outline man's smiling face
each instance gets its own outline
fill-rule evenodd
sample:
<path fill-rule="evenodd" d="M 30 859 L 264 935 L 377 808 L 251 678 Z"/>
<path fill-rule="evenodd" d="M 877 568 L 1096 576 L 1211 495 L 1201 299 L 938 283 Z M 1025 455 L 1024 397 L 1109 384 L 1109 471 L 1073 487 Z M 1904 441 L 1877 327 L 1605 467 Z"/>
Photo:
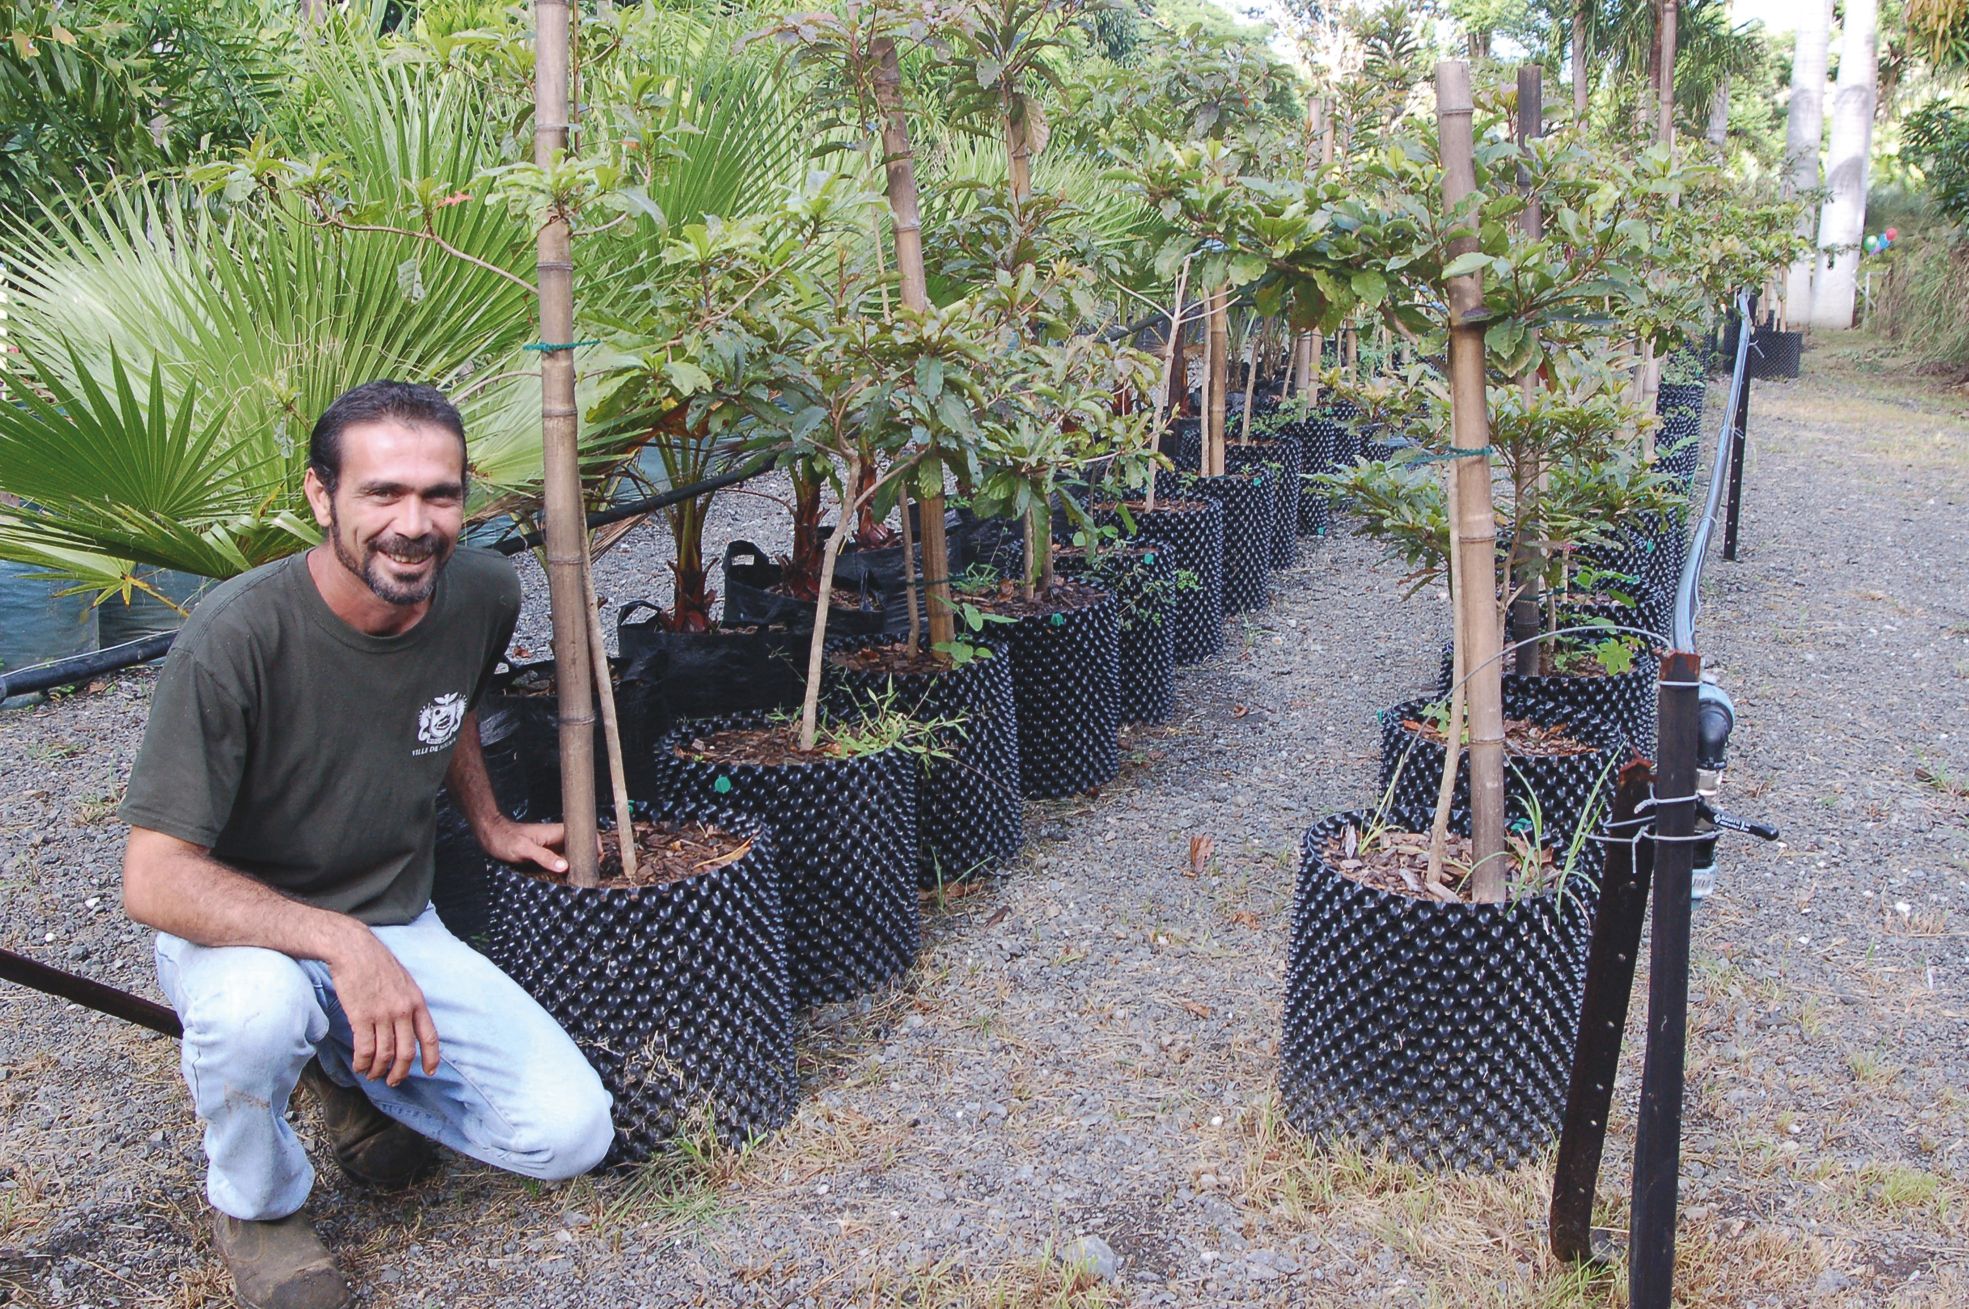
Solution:
<path fill-rule="evenodd" d="M 378 598 L 392 605 L 409 606 L 428 602 L 462 529 L 465 483 L 464 453 L 457 435 L 439 426 L 386 418 L 350 424 L 341 434 L 341 471 L 331 492 L 310 472 L 307 491 L 317 519 L 325 529 L 336 559 Z"/>

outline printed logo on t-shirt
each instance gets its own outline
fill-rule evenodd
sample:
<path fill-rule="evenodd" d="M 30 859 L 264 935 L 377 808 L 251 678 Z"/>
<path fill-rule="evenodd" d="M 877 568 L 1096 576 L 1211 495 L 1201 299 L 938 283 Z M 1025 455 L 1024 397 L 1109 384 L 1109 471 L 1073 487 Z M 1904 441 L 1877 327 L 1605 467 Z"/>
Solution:
<path fill-rule="evenodd" d="M 466 712 L 465 700 L 461 693 L 454 692 L 438 696 L 420 710 L 417 735 L 423 746 L 411 752 L 414 757 L 429 754 L 449 747 L 456 737 Z"/>

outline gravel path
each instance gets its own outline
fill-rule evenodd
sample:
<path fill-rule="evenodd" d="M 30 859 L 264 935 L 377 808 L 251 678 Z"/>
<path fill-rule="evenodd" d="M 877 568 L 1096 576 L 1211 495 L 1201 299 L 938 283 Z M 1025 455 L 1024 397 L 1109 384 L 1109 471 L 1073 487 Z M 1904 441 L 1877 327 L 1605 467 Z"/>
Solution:
<path fill-rule="evenodd" d="M 454 1158 L 437 1181 L 404 1198 L 363 1195 L 325 1172 L 313 1202 L 326 1234 L 376 1305 L 1217 1305 L 1603 1305 L 1625 1297 L 1553 1267 L 1543 1251 L 1544 1168 L 1500 1178 L 1432 1178 L 1345 1150 L 1310 1150 L 1275 1120 L 1276 1050 L 1298 833 L 1317 816 L 1363 801 L 1377 760 L 1373 712 L 1427 684 L 1446 622 L 1438 595 L 1399 599 L 1398 569 L 1345 534 L 1308 550 L 1267 611 L 1235 626 L 1224 658 L 1180 673 L 1177 721 L 1128 734 L 1123 775 L 1095 799 L 1032 806 L 1030 847 L 1005 878 L 930 912 L 922 964 L 897 993 L 822 1013 L 801 1041 L 805 1100 L 794 1125 L 757 1149 L 543 1189 Z M 1962 405 L 1919 385 L 1891 383 L 1818 351 L 1806 382 L 1757 390 L 1743 561 L 1713 565 L 1701 644 L 1740 708 L 1726 805 L 1784 827 L 1783 846 L 1727 845 L 1722 888 L 1697 917 L 1681 1281 L 1689 1305 L 1958 1305 L 1969 1302 L 1969 1024 L 1969 518 L 1969 425 Z M 202 1221 L 202 1162 L 172 1043 L 31 993 L 0 986 L 0 1296 L 49 1305 L 229 1304 Z M 121 919 L 115 889 L 123 833 L 109 813 L 139 736 L 152 674 L 138 671 L 61 703 L 0 715 L 0 943 L 155 995 L 147 935 Z M 646 528 L 602 565 L 601 590 L 620 599 L 661 590 L 662 533 Z M 1603 1185 L 1606 1222 L 1622 1224 L 1638 1015 Z M 1114 1254 L 1111 1280 L 1082 1279 L 1060 1262 L 1093 1237 Z M 728 498 L 718 533 L 784 521 L 765 501 Z M 1200 835 L 1215 842 L 1206 868 L 1192 876 L 1188 851 Z"/>

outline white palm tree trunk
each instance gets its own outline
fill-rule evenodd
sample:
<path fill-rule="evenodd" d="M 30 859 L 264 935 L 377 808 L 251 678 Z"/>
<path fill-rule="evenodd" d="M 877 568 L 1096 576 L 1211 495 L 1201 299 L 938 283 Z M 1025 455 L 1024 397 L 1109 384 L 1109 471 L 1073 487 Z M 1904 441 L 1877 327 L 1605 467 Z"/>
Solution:
<path fill-rule="evenodd" d="M 1828 199 L 1821 217 L 1819 241 L 1822 255 L 1814 286 L 1810 321 L 1812 328 L 1842 330 L 1852 327 L 1859 260 L 1858 246 L 1864 225 L 1872 128 L 1876 98 L 1878 0 L 1847 0 L 1843 25 L 1839 73 L 1835 91 L 1827 174 Z"/>
<path fill-rule="evenodd" d="M 1794 43 L 1793 72 L 1787 116 L 1787 140 L 1781 193 L 1787 198 L 1812 192 L 1818 188 L 1832 0 L 1807 0 L 1800 8 Z M 1815 258 L 1808 257 L 1791 266 L 1786 279 L 1785 304 L 1788 318 L 1802 322 L 1810 309 Z M 1798 219 L 1797 234 L 1811 238 L 1818 227 L 1817 204 L 1807 203 Z"/>

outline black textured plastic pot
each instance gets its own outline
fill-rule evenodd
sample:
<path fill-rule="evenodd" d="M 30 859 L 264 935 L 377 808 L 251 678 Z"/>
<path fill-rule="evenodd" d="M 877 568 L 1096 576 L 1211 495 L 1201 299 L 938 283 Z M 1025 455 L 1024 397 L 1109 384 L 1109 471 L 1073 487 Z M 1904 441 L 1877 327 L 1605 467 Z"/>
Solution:
<path fill-rule="evenodd" d="M 1276 479 L 1263 471 L 1253 469 L 1215 477 L 1158 473 L 1158 494 L 1187 499 L 1201 497 L 1218 501 L 1224 508 L 1223 615 L 1263 609 L 1269 602 L 1269 576 Z"/>
<path fill-rule="evenodd" d="M 1179 593 L 1173 550 L 1165 544 L 1138 538 L 1134 542 L 1108 549 L 1091 566 L 1080 552 L 1061 551 L 1056 564 L 1061 573 L 1091 581 L 1115 595 L 1119 608 L 1119 711 L 1121 723 L 1163 723 L 1174 714 L 1175 623 L 1173 614 Z"/>
<path fill-rule="evenodd" d="M 752 839 L 752 845 L 736 860 L 665 885 L 580 890 L 496 863 L 484 873 L 493 889 L 490 957 L 544 1007 L 578 1044 L 614 1098 L 612 1162 L 632 1162 L 660 1153 L 695 1126 L 707 1109 L 721 1139 L 735 1146 L 789 1121 L 797 1091 L 786 932 L 772 838 L 756 822 L 726 811 L 674 805 L 640 810 L 638 817 L 709 824 L 728 834 Z"/>
<path fill-rule="evenodd" d="M 1138 502 L 1129 503 L 1126 523 L 1117 509 L 1106 505 L 1097 509 L 1098 521 L 1128 530 L 1130 523 L 1137 538 L 1160 541 L 1170 548 L 1176 569 L 1194 578 L 1195 586 L 1177 592 L 1171 617 L 1176 664 L 1181 665 L 1197 662 L 1221 651 L 1225 643 L 1223 619 L 1224 507 L 1216 500 L 1199 497 L 1159 499 L 1156 510 L 1143 510 Z"/>
<path fill-rule="evenodd" d="M 1502 682 L 1507 703 L 1542 698 L 1552 703 L 1556 713 L 1585 715 L 1602 720 L 1618 728 L 1633 751 L 1652 760 L 1656 742 L 1659 667 L 1655 658 L 1640 654 L 1626 672 L 1617 675 L 1553 674 L 1539 676 L 1515 673 L 1503 673 Z M 1453 678 L 1451 646 L 1445 642 L 1439 671 L 1438 694 L 1448 695 Z"/>
<path fill-rule="evenodd" d="M 1753 334 L 1746 371 L 1750 378 L 1758 380 L 1794 380 L 1801 376 L 1803 333 L 1759 328 Z"/>
<path fill-rule="evenodd" d="M 1346 878 L 1326 857 L 1328 840 L 1362 814 L 1330 817 L 1306 831 L 1296 892 L 1281 1051 L 1281 1090 L 1288 1120 L 1317 1137 L 1344 1137 L 1380 1146 L 1426 1167 L 1487 1170 L 1519 1166 L 1551 1139 L 1561 1117 L 1582 996 L 1590 913 L 1586 897 L 1570 887 L 1497 906 L 1441 903 L 1383 892 Z M 1596 881 L 1600 846 L 1589 841 L 1583 861 L 1586 883 Z"/>
<path fill-rule="evenodd" d="M 1322 407 L 1322 414 L 1335 424 L 1335 463 L 1338 468 L 1349 468 L 1361 462 L 1362 444 L 1359 428 L 1360 410 L 1352 402 L 1342 399 L 1333 399 Z"/>
<path fill-rule="evenodd" d="M 1225 452 L 1227 470 L 1236 471 L 1257 467 L 1265 470 L 1273 492 L 1272 527 L 1268 564 L 1275 570 L 1295 566 L 1298 561 L 1298 507 L 1301 468 L 1297 443 L 1289 440 L 1254 438 L 1251 442 L 1228 444 Z"/>
<path fill-rule="evenodd" d="M 1655 437 L 1656 462 L 1662 472 L 1675 478 L 1685 495 L 1691 486 L 1697 469 L 1701 431 L 1701 421 L 1706 385 L 1699 383 L 1677 384 L 1663 383 L 1658 392 L 1657 413 L 1661 421 Z"/>
<path fill-rule="evenodd" d="M 866 668 L 840 662 L 856 651 L 884 648 L 902 650 L 906 638 L 858 637 L 830 643 L 823 676 L 823 693 L 833 711 L 847 714 L 866 707 L 873 697 L 916 721 L 962 720 L 962 727 L 941 744 L 949 758 L 921 757 L 917 868 L 920 885 L 931 887 L 991 872 L 1017 853 L 1024 841 L 1017 723 L 1011 659 L 1003 641 L 990 636 L 973 643 L 987 646 L 990 655 L 934 672 Z"/>
<path fill-rule="evenodd" d="M 1513 682 L 1504 695 L 1504 716 L 1547 726 L 1564 724 L 1567 736 L 1592 749 L 1572 754 L 1522 754 L 1507 748 L 1505 780 L 1508 822 L 1515 826 L 1535 823 L 1548 843 L 1568 844 L 1586 823 L 1597 831 L 1611 797 L 1613 773 L 1627 753 L 1625 736 L 1617 726 L 1593 715 L 1572 710 L 1520 682 Z M 1444 745 L 1406 724 L 1426 721 L 1423 711 L 1436 701 L 1425 696 L 1380 711 L 1381 761 L 1376 795 L 1390 795 L 1389 812 L 1396 824 L 1425 831 L 1433 821 L 1444 764 Z M 1468 831 L 1470 812 L 1469 758 L 1466 751 L 1459 762 L 1451 804 L 1451 823 L 1459 830 Z"/>
<path fill-rule="evenodd" d="M 1325 435 L 1326 424 L 1316 418 L 1283 421 L 1276 427 L 1276 436 L 1297 446 L 1299 474 L 1294 482 L 1295 506 L 1293 511 L 1296 530 L 1300 536 L 1324 536 L 1329 523 L 1328 494 L 1308 479 L 1328 470 L 1331 462 L 1331 439 Z"/>
<path fill-rule="evenodd" d="M 432 904 L 451 934 L 481 947 L 489 932 L 490 888 L 485 876 L 486 858 L 461 811 L 452 800 L 447 789 L 440 788 L 436 804 Z M 529 817 L 531 800 L 518 716 L 488 696 L 480 707 L 478 722 L 482 752 L 491 786 L 503 814 L 522 821 Z"/>
<path fill-rule="evenodd" d="M 854 998 L 900 978 L 914 962 L 920 941 L 921 923 L 917 892 L 918 761 L 899 745 L 847 758 L 821 756 L 780 763 L 725 762 L 700 758 L 691 743 L 724 730 L 764 727 L 766 715 L 745 714 L 681 724 L 659 744 L 655 763 L 664 792 L 691 803 L 718 803 L 763 823 L 773 834 L 789 940 L 789 968 L 794 1005 L 799 1007 Z"/>
<path fill-rule="evenodd" d="M 1026 798 L 1043 799 L 1078 794 L 1112 780 L 1119 770 L 1119 606 L 1112 593 L 1077 581 L 1061 581 L 1039 601 L 1045 612 L 1009 614 L 1017 621 L 996 627 L 1006 640 L 1011 655 L 1018 726 L 1021 792 Z M 1014 601 L 979 600 L 979 607 L 991 611 L 1023 608 Z"/>

